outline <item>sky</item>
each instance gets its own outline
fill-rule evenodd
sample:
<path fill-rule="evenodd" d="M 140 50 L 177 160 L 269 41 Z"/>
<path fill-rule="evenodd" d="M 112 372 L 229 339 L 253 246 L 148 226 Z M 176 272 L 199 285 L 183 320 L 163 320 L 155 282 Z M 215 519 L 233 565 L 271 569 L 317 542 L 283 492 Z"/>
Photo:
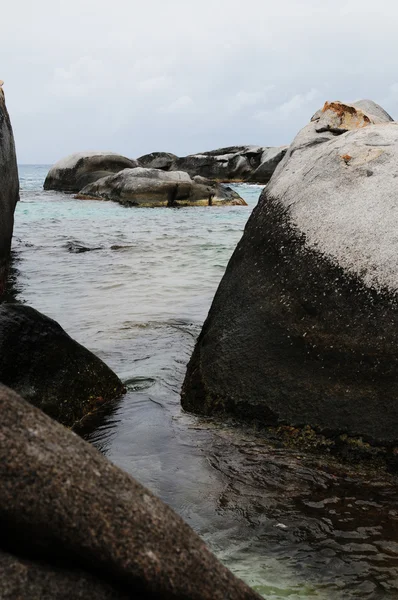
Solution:
<path fill-rule="evenodd" d="M 109 150 L 133 158 L 152 151 L 166 151 L 184 155 L 230 145 L 251 144 L 269 146 L 289 144 L 297 132 L 327 100 L 353 101 L 362 98 L 372 98 L 398 119 L 398 37 L 396 33 L 398 2 L 390 0 L 279 0 L 138 0 L 15 0 L 1 5 L 0 73 L 14 130 L 19 163 L 53 163 L 74 151 Z"/>

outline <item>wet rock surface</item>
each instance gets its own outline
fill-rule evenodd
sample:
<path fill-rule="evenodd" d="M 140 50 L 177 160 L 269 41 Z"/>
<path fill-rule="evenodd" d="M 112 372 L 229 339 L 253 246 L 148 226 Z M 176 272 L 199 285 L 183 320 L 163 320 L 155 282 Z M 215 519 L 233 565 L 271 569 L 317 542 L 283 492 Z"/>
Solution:
<path fill-rule="evenodd" d="M 72 240 L 67 242 L 64 246 L 67 251 L 74 254 L 79 254 L 91 251 L 100 250 L 103 248 L 99 246 L 95 247 L 89 247 L 80 242 L 76 240 Z"/>
<path fill-rule="evenodd" d="M 375 443 L 395 444 L 398 439 L 397 357 L 398 353 L 398 263 L 396 203 L 398 188 L 396 169 L 398 154 L 398 127 L 382 109 L 370 101 L 355 104 L 327 103 L 297 136 L 279 165 L 250 218 L 243 236 L 230 261 L 191 359 L 182 391 L 182 407 L 202 414 L 231 413 L 243 419 L 255 419 L 266 424 L 310 425 L 329 434 L 342 433 L 361 436 Z"/>
<path fill-rule="evenodd" d="M 65 425 L 70 426 L 87 414 L 107 402 L 121 395 L 125 388 L 114 372 L 92 353 L 68 336 L 58 323 L 26 305 L 15 303 L 5 303 L 0 306 L 0 381 L 22 395 L 27 400 Z"/>
<path fill-rule="evenodd" d="M 127 168 L 133 168 L 139 165 L 136 161 L 111 152 L 104 152 L 94 151 L 92 152 L 81 152 L 72 154 L 58 161 L 49 171 L 45 180 L 44 185 L 44 190 L 55 190 L 69 192 L 77 192 L 85 186 L 99 179 Z"/>
<path fill-rule="evenodd" d="M 188 173 L 179 171 L 167 172 L 157 169 L 140 167 L 132 169 L 126 169 L 114 175 L 99 180 L 83 188 L 76 198 L 85 199 L 95 198 L 115 201 L 126 206 L 152 207 L 205 206 L 228 205 L 240 205 L 245 206 L 246 202 L 234 191 L 230 188 L 202 178 L 191 179 Z"/>
<path fill-rule="evenodd" d="M 168 507 L 132 478 L 106 460 L 97 450 L 32 406 L 12 391 L 0 386 L 0 406 L 2 417 L 0 427 L 0 521 L 2 532 L 0 547 L 0 597 L 10 597 L 10 590 L 17 590 L 21 598 L 66 598 L 64 584 L 68 584 L 69 597 L 84 597 L 88 586 L 92 584 L 92 598 L 152 598 L 206 600 L 231 600 L 259 598 L 257 594 L 236 578 L 208 551 L 203 541 Z M 46 581 L 53 596 L 37 595 Z"/>
<path fill-rule="evenodd" d="M 0 88 L 0 211 L 1 215 L 0 226 L 0 297 L 4 292 L 7 275 L 14 221 L 14 210 L 19 197 L 19 184 L 18 173 L 13 132 L 9 115 L 6 107 L 4 94 L 1 81 Z"/>

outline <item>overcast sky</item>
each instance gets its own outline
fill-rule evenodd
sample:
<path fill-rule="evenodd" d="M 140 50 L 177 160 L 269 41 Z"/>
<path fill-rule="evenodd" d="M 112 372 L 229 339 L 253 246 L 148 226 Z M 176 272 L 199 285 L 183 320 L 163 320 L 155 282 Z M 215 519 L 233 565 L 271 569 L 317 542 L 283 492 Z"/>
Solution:
<path fill-rule="evenodd" d="M 352 100 L 368 97 L 382 104 L 393 116 L 398 115 L 398 3 L 394 0 L 323 0 L 138 0 L 13 0 L 1 7 L 0 72 L 13 125 L 19 163 L 51 163 L 72 152 L 86 150 L 112 150 L 132 158 L 157 149 L 182 155 L 233 144 L 286 145 L 325 100 Z"/>

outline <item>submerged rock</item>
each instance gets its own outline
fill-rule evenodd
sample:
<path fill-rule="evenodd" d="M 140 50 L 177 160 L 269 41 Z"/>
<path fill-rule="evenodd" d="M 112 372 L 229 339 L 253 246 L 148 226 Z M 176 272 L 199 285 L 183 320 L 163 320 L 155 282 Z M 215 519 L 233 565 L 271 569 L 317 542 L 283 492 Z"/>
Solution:
<path fill-rule="evenodd" d="M 64 246 L 70 253 L 73 253 L 78 254 L 102 249 L 102 247 L 90 247 L 86 246 L 80 242 L 72 240 L 72 241 L 67 242 Z"/>
<path fill-rule="evenodd" d="M 14 212 L 16 204 L 19 198 L 19 181 L 14 141 L 12 128 L 8 112 L 6 106 L 4 92 L 0 84 L 0 212 L 1 216 L 0 223 L 0 297 L 4 292 L 12 238 L 14 219 Z"/>
<path fill-rule="evenodd" d="M 69 192 L 77 192 L 88 184 L 99 179 L 127 168 L 133 168 L 139 165 L 137 161 L 129 159 L 123 156 L 110 152 L 103 152 L 94 151 L 90 152 L 83 152 L 71 154 L 67 157 L 60 160 L 50 169 L 45 180 L 44 185 L 44 190 L 55 190 Z"/>
<path fill-rule="evenodd" d="M 297 426 L 310 425 L 326 433 L 336 432 L 359 436 L 378 443 L 397 443 L 398 437 L 398 126 L 382 108 L 370 101 L 354 103 L 328 102 L 297 136 L 261 196 L 227 268 L 189 364 L 182 392 L 183 408 L 203 414 L 225 412 L 258 420 L 264 424 L 279 423 Z"/>
<path fill-rule="evenodd" d="M 259 600 L 259 596 L 223 566 L 207 548 L 202 540 L 167 506 L 132 478 L 105 459 L 95 448 L 55 422 L 7 388 L 0 386 L 0 438 L 0 524 L 2 533 L 0 543 L 0 598 L 49 598 L 53 600 L 79 597 L 101 599 Z"/>
<path fill-rule="evenodd" d="M 0 381 L 18 392 L 27 400 L 68 427 L 99 406 L 121 395 L 124 390 L 124 386 L 114 372 L 97 357 L 66 334 L 59 324 L 32 308 L 22 304 L 1 304 L 0 309 Z"/>
<path fill-rule="evenodd" d="M 82 199 L 97 198 L 115 201 L 127 206 L 154 207 L 203 206 L 226 205 L 246 205 L 245 201 L 232 189 L 204 179 L 192 179 L 187 173 L 178 171 L 168 172 L 156 169 L 149 169 L 140 167 L 133 169 L 126 169 L 119 173 L 99 180 L 83 188 L 76 197 Z"/>

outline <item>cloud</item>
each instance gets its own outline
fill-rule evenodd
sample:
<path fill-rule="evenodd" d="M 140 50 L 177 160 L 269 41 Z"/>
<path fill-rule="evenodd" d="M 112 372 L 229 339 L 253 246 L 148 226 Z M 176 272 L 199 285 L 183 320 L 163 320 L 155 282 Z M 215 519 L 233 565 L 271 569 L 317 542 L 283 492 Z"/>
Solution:
<path fill-rule="evenodd" d="M 191 111 L 195 104 L 190 96 L 184 95 L 171 102 L 170 104 L 159 109 L 159 112 L 164 113 L 178 113 L 182 112 Z"/>
<path fill-rule="evenodd" d="M 85 96 L 93 90 L 104 84 L 105 77 L 104 68 L 102 61 L 89 56 L 85 56 L 80 58 L 66 68 L 58 67 L 54 69 L 53 77 L 48 86 L 48 91 L 57 96 L 63 96 L 80 97 Z"/>
<path fill-rule="evenodd" d="M 161 148 L 180 154 L 236 144 L 282 145 L 289 142 L 320 106 L 328 99 L 350 100 L 363 97 L 371 98 L 380 103 L 393 115 L 398 115 L 398 99 L 396 69 L 398 3 L 392 0 L 381 0 L 376 7 L 373 0 L 345 0 L 333 4 L 333 18 L 330 18 L 330 4 L 312 0 L 285 0 L 276 4 L 273 0 L 251 0 L 250 9 L 242 9 L 241 0 L 202 0 L 199 9 L 186 0 L 146 0 L 113 0 L 111 13 L 107 0 L 72 0 L 56 2 L 52 0 L 20 0 L 3 4 L 1 15 L 0 55 L 8 58 L 0 66 L 8 106 L 14 129 L 19 160 L 23 162 L 51 162 L 64 155 L 86 148 L 108 148 L 134 157 Z"/>
<path fill-rule="evenodd" d="M 231 114 L 239 112 L 243 109 L 249 107 L 256 105 L 260 103 L 264 103 L 267 97 L 267 93 L 275 89 L 275 85 L 271 84 L 264 89 L 260 91 L 251 92 L 244 90 L 239 91 L 231 97 L 228 101 L 228 109 Z"/>
<path fill-rule="evenodd" d="M 273 108 L 259 111 L 253 115 L 254 118 L 268 124 L 273 124 L 276 122 L 286 121 L 296 114 L 301 112 L 304 108 L 307 112 L 311 111 L 311 106 L 317 106 L 322 98 L 320 90 L 312 89 L 304 94 L 296 94 L 288 100 Z"/>
<path fill-rule="evenodd" d="M 161 76 L 154 77 L 147 79 L 138 82 L 137 89 L 142 92 L 152 92 L 166 89 L 170 87 L 172 83 L 172 78 L 164 75 L 159 75 Z"/>

